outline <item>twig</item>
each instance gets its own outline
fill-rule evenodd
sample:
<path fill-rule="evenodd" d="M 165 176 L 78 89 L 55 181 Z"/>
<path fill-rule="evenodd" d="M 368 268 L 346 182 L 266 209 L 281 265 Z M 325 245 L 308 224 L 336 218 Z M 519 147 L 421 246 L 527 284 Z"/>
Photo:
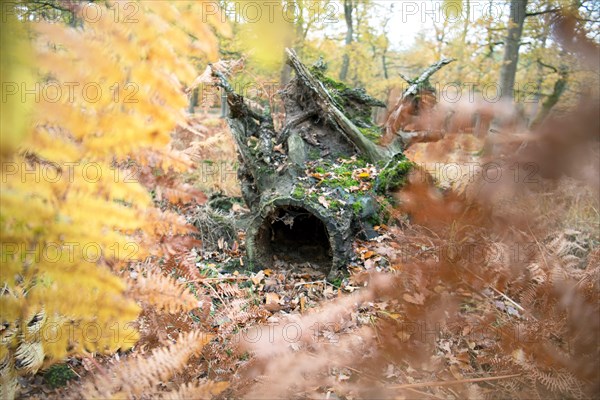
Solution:
<path fill-rule="evenodd" d="M 478 378 L 473 378 L 457 380 L 449 381 L 442 381 L 424 382 L 409 384 L 398 385 L 394 385 L 389 387 L 391 389 L 405 389 L 423 387 L 444 386 L 457 384 L 483 382 L 500 380 L 518 377 L 523 374 L 516 374 L 506 375 Z"/>
<path fill-rule="evenodd" d="M 183 129 L 187 130 L 198 136 L 202 138 L 206 138 L 206 134 L 203 133 L 199 131 L 194 128 L 188 123 L 187 122 L 185 123 L 180 123 L 177 125 Z"/>
<path fill-rule="evenodd" d="M 529 315 L 533 320 L 537 322 L 538 321 L 537 319 L 532 313 L 525 309 L 516 302 L 507 296 L 507 295 L 490 285 L 488 285 L 489 288 L 501 296 L 523 312 Z M 472 271 L 468 268 L 464 266 L 462 268 L 468 272 L 470 273 L 481 281 L 487 283 L 487 281 Z M 483 295 L 485 296 L 483 297 L 489 297 L 487 296 Z M 472 285 L 468 286 L 472 287 Z"/>
<path fill-rule="evenodd" d="M 491 286 L 488 287 L 501 296 L 506 300 L 508 301 L 513 305 L 520 310 L 524 312 L 527 312 L 524 308 L 506 295 L 502 292 Z M 534 320 L 535 320 L 535 317 L 531 316 Z"/>
<path fill-rule="evenodd" d="M 320 283 L 326 285 L 328 284 L 335 287 L 334 285 L 326 281 L 326 279 L 321 280 L 308 282 L 299 282 L 294 284 L 294 287 L 296 287 L 304 285 L 315 284 Z"/>
<path fill-rule="evenodd" d="M 221 302 L 222 304 L 226 304 L 224 300 L 212 285 L 206 282 L 201 282 L 201 283 L 210 288 L 217 297 Z"/>
<path fill-rule="evenodd" d="M 414 82 L 414 81 L 401 73 L 398 73 L 400 77 L 408 83 L 412 85 Z"/>

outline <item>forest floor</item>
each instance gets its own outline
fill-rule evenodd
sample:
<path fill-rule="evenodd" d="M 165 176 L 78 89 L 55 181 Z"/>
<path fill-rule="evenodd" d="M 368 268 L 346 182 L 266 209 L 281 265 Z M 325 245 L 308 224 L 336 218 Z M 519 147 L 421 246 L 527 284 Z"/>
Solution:
<path fill-rule="evenodd" d="M 244 233 L 231 222 L 248 212 L 241 202 L 230 202 L 216 211 L 205 204 L 167 205 L 163 199 L 158 205 L 175 208 L 191 222 L 217 215 L 217 227 L 199 238 L 205 243 L 199 247 L 174 246 L 174 257 L 162 266 L 165 273 L 175 277 L 197 294 L 201 307 L 188 314 L 158 314 L 147 308 L 138 321 L 142 337 L 131 353 L 146 354 L 154 348 L 174 340 L 179 333 L 197 329 L 215 335 L 200 357 L 191 359 L 186 370 L 160 386 L 166 391 L 184 383 L 206 379 L 230 382 L 230 388 L 223 395 L 237 397 L 267 397 L 281 393 L 274 380 L 290 389 L 287 395 L 299 398 L 360 398 L 366 396 L 359 388 L 366 385 L 396 388 L 398 398 L 455 398 L 511 395 L 532 384 L 525 368 L 511 368 L 508 359 L 519 359 L 518 346 L 509 354 L 497 332 L 483 332 L 478 322 L 493 320 L 495 325 L 519 327 L 534 318 L 525 306 L 516 285 L 514 292 L 496 290 L 493 285 L 477 285 L 474 276 L 450 285 L 408 269 L 418 264 L 438 262 L 444 256 L 439 249 L 449 249 L 438 231 L 415 222 L 391 206 L 389 222 L 373 227 L 378 235 L 371 240 L 355 239 L 353 256 L 340 280 L 328 281 L 322 270 L 308 263 L 288 264 L 277 260 L 268 268 L 249 271 L 244 262 Z M 198 118 L 194 132 L 180 131 L 174 139 L 176 149 L 193 154 L 197 169 L 183 177 L 182 181 L 205 193 L 219 192 L 226 196 L 240 196 L 234 172 L 236 153 L 224 122 L 215 118 Z M 454 149 L 449 153 L 443 144 L 436 146 L 416 145 L 407 156 L 438 179 L 437 185 L 444 190 L 468 191 L 470 166 L 477 162 L 480 141 L 467 136 L 453 140 Z M 117 354 L 67 360 L 63 374 L 75 378 L 65 385 L 55 370 L 40 373 L 29 379 L 21 378 L 21 396 L 36 398 L 60 398 L 80 379 L 103 371 L 126 355 Z M 540 239 L 540 244 L 559 239 L 573 258 L 567 273 L 578 280 L 598 262 L 598 228 L 593 219 L 580 215 Z M 432 294 L 459 300 L 452 309 L 454 324 L 422 326 L 409 317 L 414 310 L 426 304 Z M 374 273 L 412 277 L 399 296 L 358 296 Z M 272 340 L 265 354 L 282 360 L 274 363 L 279 370 L 266 368 L 255 344 L 264 345 L 264 338 L 256 338 L 259 326 L 288 327 L 285 341 Z M 373 342 L 384 350 L 367 363 L 312 345 L 304 340 L 306 334 L 321 345 L 343 348 L 345 342 L 359 336 L 363 341 L 347 348 L 366 357 L 373 352 Z M 412 345 L 415 350 L 404 358 L 395 351 Z M 591 206 L 582 198 L 579 206 L 586 214 Z M 468 235 L 480 234 L 480 227 L 470 226 Z M 303 378 L 315 383 L 307 386 L 293 381 Z M 198 273 L 192 275 L 181 272 L 194 267 Z M 301 368 L 291 360 L 290 355 L 296 355 Z M 566 382 L 562 390 L 572 390 L 571 382 Z M 543 394 L 544 381 L 535 384 Z M 488 236 L 484 240 L 499 241 L 496 237 Z M 323 364 L 323 357 L 328 358 L 330 365 Z M 310 332 L 296 332 L 307 327 Z"/>

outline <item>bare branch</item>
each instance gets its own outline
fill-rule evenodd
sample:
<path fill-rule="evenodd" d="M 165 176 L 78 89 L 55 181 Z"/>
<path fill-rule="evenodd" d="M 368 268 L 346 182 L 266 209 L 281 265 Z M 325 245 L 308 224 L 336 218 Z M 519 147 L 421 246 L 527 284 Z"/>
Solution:
<path fill-rule="evenodd" d="M 542 11 L 537 12 L 527 13 L 524 15 L 527 17 L 536 16 L 551 13 L 559 12 L 562 10 L 559 8 L 553 8 L 555 9 L 550 9 Z"/>
<path fill-rule="evenodd" d="M 442 59 L 425 70 L 417 79 L 413 80 L 411 85 L 404 93 L 402 97 L 405 98 L 410 95 L 417 95 L 419 91 L 422 87 L 434 73 L 438 71 L 444 66 L 456 60 L 454 59 Z"/>

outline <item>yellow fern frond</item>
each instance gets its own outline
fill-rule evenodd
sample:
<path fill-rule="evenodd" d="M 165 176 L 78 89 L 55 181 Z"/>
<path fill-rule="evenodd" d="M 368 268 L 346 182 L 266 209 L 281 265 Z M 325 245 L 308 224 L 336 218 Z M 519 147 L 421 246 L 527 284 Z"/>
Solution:
<path fill-rule="evenodd" d="M 68 355 L 92 352 L 109 352 L 132 347 L 139 336 L 129 323 L 139 316 L 140 308 L 127 294 L 125 284 L 116 274 L 127 260 L 143 259 L 152 251 L 160 254 L 163 250 L 157 238 L 191 231 L 182 218 L 153 208 L 151 197 L 139 182 L 126 179 L 116 167 L 123 161 L 145 161 L 149 153 L 163 152 L 171 137 L 170 133 L 179 122 L 184 122 L 187 96 L 183 89 L 195 76 L 195 61 L 189 57 L 189 49 L 204 49 L 203 57 L 216 56 L 217 40 L 207 26 L 182 26 L 180 9 L 176 5 L 139 2 L 138 23 L 128 24 L 123 3 L 110 4 L 120 9 L 122 18 L 116 19 L 107 4 L 97 3 L 99 20 L 76 28 L 53 22 L 38 21 L 30 25 L 13 17 L 16 13 L 7 13 L 9 21 L 2 24 L 2 75 L 11 81 L 22 82 L 29 93 L 23 103 L 20 93 L 10 95 L 1 125 L 2 192 L 0 198 L 0 242 L 2 246 L 0 359 L 2 394 L 13 398 L 17 374 L 31 373 Z M 189 291 L 171 280 L 153 273 L 139 278 L 132 292 L 170 312 L 193 309 L 198 303 Z M 58 98 L 47 95 L 49 86 L 60 89 Z M 205 47 L 197 47 L 198 32 Z M 17 2 L 12 7 L 27 7 Z M 167 368 L 172 364 L 157 362 Z M 37 72 L 31 64 L 35 58 Z"/>

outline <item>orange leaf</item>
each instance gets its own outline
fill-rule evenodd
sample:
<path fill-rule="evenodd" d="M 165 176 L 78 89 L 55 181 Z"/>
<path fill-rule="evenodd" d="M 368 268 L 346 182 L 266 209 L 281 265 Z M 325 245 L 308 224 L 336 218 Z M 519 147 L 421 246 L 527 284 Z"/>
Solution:
<path fill-rule="evenodd" d="M 424 304 L 425 296 L 417 292 L 414 296 L 410 294 L 406 293 L 403 295 L 403 299 L 408 302 L 413 304 L 422 305 Z"/>
<path fill-rule="evenodd" d="M 376 253 L 372 251 L 368 251 L 363 254 L 363 259 L 365 260 L 370 258 L 374 256 Z"/>
<path fill-rule="evenodd" d="M 265 297 L 266 301 L 266 304 L 278 304 L 280 300 L 279 294 L 271 292 L 267 292 Z"/>

